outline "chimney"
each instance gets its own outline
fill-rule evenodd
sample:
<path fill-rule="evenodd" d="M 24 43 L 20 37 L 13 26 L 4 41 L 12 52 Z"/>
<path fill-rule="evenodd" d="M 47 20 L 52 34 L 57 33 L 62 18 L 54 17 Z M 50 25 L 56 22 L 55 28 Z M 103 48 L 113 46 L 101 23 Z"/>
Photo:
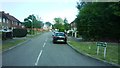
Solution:
<path fill-rule="evenodd" d="M 4 11 L 1 12 L 4 13 Z"/>
<path fill-rule="evenodd" d="M 6 14 L 9 15 L 9 13 Z"/>

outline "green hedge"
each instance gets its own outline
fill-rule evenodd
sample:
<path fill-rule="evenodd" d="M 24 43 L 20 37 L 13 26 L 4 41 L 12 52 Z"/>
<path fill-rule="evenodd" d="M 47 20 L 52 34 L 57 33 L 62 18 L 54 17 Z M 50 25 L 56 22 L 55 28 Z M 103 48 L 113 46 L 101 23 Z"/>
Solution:
<path fill-rule="evenodd" d="M 64 29 L 59 29 L 59 32 L 64 32 Z"/>
<path fill-rule="evenodd" d="M 2 32 L 2 40 L 6 40 L 7 39 L 12 38 L 12 32 Z"/>
<path fill-rule="evenodd" d="M 27 34 L 27 30 L 25 29 L 13 29 L 13 37 L 25 37 Z"/>

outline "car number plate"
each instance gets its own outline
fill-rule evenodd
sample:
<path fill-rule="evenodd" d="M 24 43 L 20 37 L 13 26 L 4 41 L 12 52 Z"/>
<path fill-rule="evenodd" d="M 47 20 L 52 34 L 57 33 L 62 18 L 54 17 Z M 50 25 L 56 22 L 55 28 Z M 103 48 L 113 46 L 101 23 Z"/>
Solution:
<path fill-rule="evenodd" d="M 57 41 L 61 41 L 61 42 L 65 40 L 59 40 Z"/>

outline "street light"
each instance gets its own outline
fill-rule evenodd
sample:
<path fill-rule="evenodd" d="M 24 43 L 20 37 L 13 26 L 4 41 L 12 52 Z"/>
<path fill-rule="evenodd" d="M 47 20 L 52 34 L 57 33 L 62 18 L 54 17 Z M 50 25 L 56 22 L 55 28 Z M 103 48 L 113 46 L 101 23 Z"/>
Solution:
<path fill-rule="evenodd" d="M 32 17 L 32 26 L 31 26 L 32 28 L 32 32 L 34 35 L 33 30 L 34 30 L 33 27 L 33 21 L 34 23 L 33 18 L 33 14 L 31 15 Z"/>

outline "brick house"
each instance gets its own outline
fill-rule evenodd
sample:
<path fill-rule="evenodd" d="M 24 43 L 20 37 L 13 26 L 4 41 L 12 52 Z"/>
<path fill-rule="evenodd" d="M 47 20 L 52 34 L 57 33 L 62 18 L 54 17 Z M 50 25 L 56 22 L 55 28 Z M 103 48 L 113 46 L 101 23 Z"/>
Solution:
<path fill-rule="evenodd" d="M 24 26 L 22 24 L 18 19 L 15 18 L 14 16 L 10 15 L 9 13 L 5 13 L 4 11 L 0 11 L 0 32 L 8 32 L 11 33 L 11 35 L 12 35 L 12 30 L 17 28 L 24 28 Z M 11 36 L 12 37 L 12 36 Z"/>

